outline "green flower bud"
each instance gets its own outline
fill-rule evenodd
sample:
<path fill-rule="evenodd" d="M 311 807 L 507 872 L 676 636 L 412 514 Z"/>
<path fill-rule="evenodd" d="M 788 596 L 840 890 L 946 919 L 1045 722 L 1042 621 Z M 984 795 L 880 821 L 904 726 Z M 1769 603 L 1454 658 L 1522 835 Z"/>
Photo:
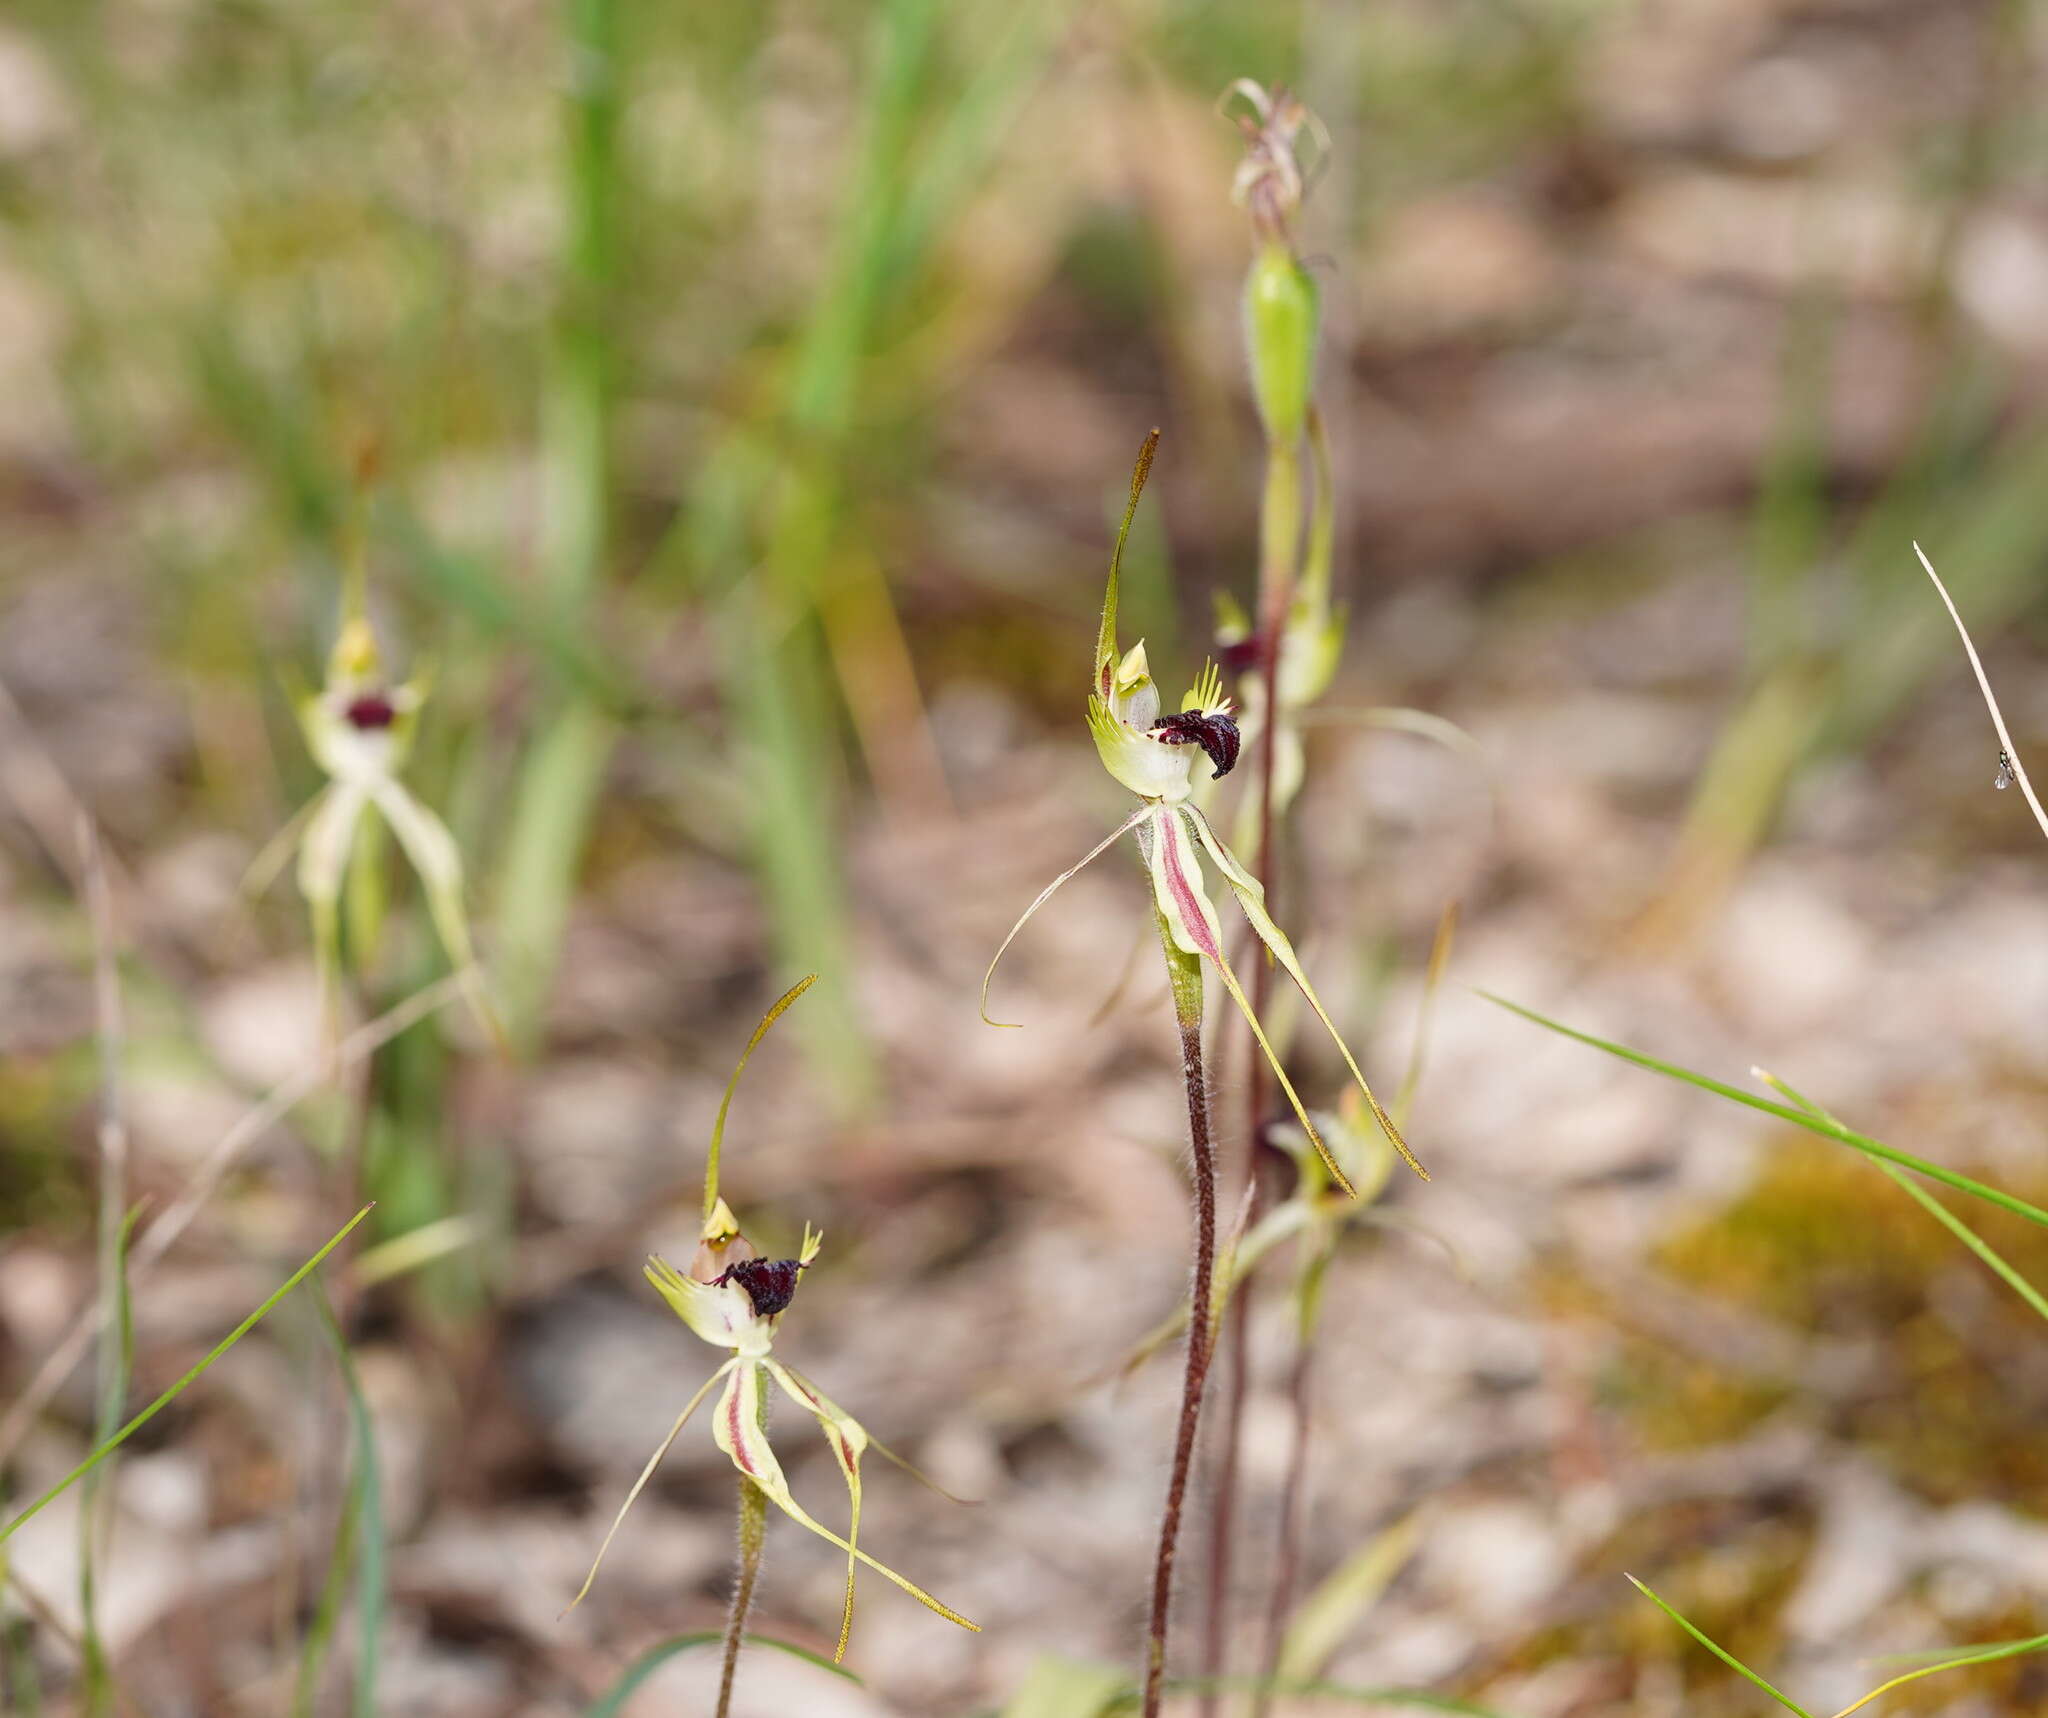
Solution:
<path fill-rule="evenodd" d="M 1270 441 L 1292 447 L 1303 433 L 1311 391 L 1318 326 L 1318 290 L 1314 279 L 1284 244 L 1272 241 L 1262 247 L 1247 277 L 1244 301 L 1247 344 L 1255 399 Z"/>

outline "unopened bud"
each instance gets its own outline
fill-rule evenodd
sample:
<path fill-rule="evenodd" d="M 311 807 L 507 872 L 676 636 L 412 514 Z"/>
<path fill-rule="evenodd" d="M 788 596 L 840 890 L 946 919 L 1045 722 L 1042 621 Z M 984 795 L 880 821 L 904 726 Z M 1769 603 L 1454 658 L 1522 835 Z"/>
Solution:
<path fill-rule="evenodd" d="M 1244 302 L 1247 345 L 1255 400 L 1271 442 L 1292 447 L 1303 434 L 1311 392 L 1318 327 L 1318 290 L 1314 279 L 1284 244 L 1276 241 L 1263 245 L 1247 277 Z"/>

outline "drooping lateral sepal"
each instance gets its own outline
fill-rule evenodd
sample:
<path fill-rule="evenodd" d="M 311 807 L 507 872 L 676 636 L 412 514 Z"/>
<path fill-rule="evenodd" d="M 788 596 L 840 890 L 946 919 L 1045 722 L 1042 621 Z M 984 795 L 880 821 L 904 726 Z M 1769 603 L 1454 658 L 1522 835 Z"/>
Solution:
<path fill-rule="evenodd" d="M 1186 808 L 1185 813 L 1201 842 L 1222 873 L 1257 935 L 1295 982 L 1335 1044 L 1386 1137 L 1416 1174 L 1427 1181 L 1428 1174 L 1407 1144 L 1395 1122 L 1380 1103 L 1347 1044 L 1311 984 L 1291 942 L 1266 910 L 1263 885 L 1244 868 L 1219 838 L 1199 810 Z M 1304 1113 L 1302 1119 L 1330 1171 L 1350 1191 L 1352 1184 Z"/>
<path fill-rule="evenodd" d="M 789 1517 L 887 1579 L 933 1611 L 960 1626 L 979 1633 L 979 1626 L 942 1604 L 939 1600 L 810 1516 L 795 1499 L 762 1425 L 762 1380 L 766 1368 L 759 1359 L 740 1358 L 719 1401 L 714 1424 L 714 1438 L 740 1471 Z"/>

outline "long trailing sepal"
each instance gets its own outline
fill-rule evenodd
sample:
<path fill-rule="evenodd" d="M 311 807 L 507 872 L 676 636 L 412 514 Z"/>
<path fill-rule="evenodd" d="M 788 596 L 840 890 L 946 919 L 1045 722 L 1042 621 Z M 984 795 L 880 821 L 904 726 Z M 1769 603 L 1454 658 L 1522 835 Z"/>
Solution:
<path fill-rule="evenodd" d="M 1101 841 L 1081 860 L 1058 876 L 1044 888 L 1020 916 L 1003 940 L 985 973 L 981 993 L 981 1017 L 986 1024 L 1007 1029 L 1019 1027 L 1021 1023 L 995 1021 L 988 1013 L 988 994 L 995 971 L 1004 955 L 1026 924 L 1057 890 L 1143 821 L 1149 813 L 1149 806 L 1142 805 L 1135 810 L 1108 836 Z"/>
<path fill-rule="evenodd" d="M 626 1516 L 685 1426 L 716 1384 L 739 1362 L 735 1359 L 719 1367 L 695 1393 L 673 1423 L 668 1433 L 650 1457 L 615 1515 L 586 1576 L 576 1594 L 560 1615 L 564 1617 L 579 1604 L 592 1588 L 604 1558 Z"/>
<path fill-rule="evenodd" d="M 937 1614 L 970 1631 L 981 1632 L 978 1625 L 948 1607 L 921 1588 L 816 1520 L 795 1500 L 779 1462 L 760 1424 L 764 1364 L 742 1356 L 735 1366 L 717 1408 L 713 1436 L 737 1469 L 793 1520 L 884 1577 Z"/>

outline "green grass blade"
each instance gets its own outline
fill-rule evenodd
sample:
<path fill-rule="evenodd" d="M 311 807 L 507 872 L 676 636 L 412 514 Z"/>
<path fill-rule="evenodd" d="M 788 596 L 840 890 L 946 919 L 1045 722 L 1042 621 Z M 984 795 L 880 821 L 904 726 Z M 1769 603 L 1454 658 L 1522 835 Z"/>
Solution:
<path fill-rule="evenodd" d="M 352 1535 L 357 1544 L 357 1666 L 353 1706 L 356 1718 L 378 1718 L 375 1691 L 388 1586 L 381 1494 L 381 1480 L 371 1413 L 344 1335 L 323 1290 L 316 1283 L 312 1297 L 324 1332 L 334 1352 L 349 1404 L 353 1468 L 348 1507 L 355 1524 Z"/>
<path fill-rule="evenodd" d="M 660 1667 L 678 1654 L 706 1645 L 723 1645 L 724 1631 L 702 1631 L 671 1637 L 642 1653 L 607 1692 L 589 1708 L 585 1718 L 618 1718 L 630 1696 Z M 820 1654 L 796 1645 L 751 1633 L 743 1638 L 747 1646 L 770 1648 L 799 1659 L 857 1686 L 863 1685 L 857 1675 Z"/>
<path fill-rule="evenodd" d="M 534 742 L 522 771 L 512 818 L 507 831 L 496 905 L 498 983 L 509 1033 L 516 1047 L 530 1051 L 537 1039 L 603 774 L 618 730 L 596 706 L 577 700 L 561 710 Z"/>
<path fill-rule="evenodd" d="M 4 1544 L 14 1533 L 76 1482 L 98 1467 L 109 1455 L 174 1400 L 263 1320 L 281 1301 L 310 1276 L 329 1255 L 375 1208 L 367 1204 L 208 1353 L 111 1437 L 101 1442 L 81 1463 L 0 1528 L 0 1544 Z"/>
<path fill-rule="evenodd" d="M 543 537 L 541 555 L 547 607 L 565 615 L 567 634 L 576 637 L 601 584 L 611 550 L 612 421 L 618 361 L 614 309 L 618 271 L 623 67 L 619 0 L 565 0 L 562 33 L 569 95 L 563 132 L 569 227 L 559 286 L 561 298 L 542 400 Z M 517 789 L 502 868 L 500 900 L 507 1024 L 516 1046 L 530 1050 L 536 1041 L 615 729 L 600 707 L 570 692 L 543 719 Z"/>
<path fill-rule="evenodd" d="M 934 236 L 979 183 L 1023 109 L 1071 8 L 1062 2 L 1013 9 L 1001 27 L 1001 38 L 983 54 L 956 102 L 935 125 L 912 161 L 881 276 L 884 287 L 901 285 L 929 250 Z"/>
<path fill-rule="evenodd" d="M 1815 1718 L 1812 1714 L 1716 1643 L 1635 1576 L 1628 1574 L 1627 1579 L 1700 1644 L 1784 1707 L 1804 1718 Z"/>
<path fill-rule="evenodd" d="M 292 1718 L 315 1718 L 319 1676 L 338 1624 L 353 1560 L 353 1533 L 358 1514 L 354 1493 L 356 1482 L 352 1475 L 349 1499 L 338 1523 L 328 1567 L 303 1640 L 294 1685 Z"/>
<path fill-rule="evenodd" d="M 2027 1639 L 1984 1647 L 1926 1664 L 1883 1683 L 1837 1714 L 1834 1718 L 1846 1718 L 1886 1693 L 1920 1678 L 1940 1672 L 2048 1650 L 2048 1634 Z"/>
<path fill-rule="evenodd" d="M 376 518 L 380 543 L 404 566 L 421 593 L 436 606 L 465 615 L 485 642 L 518 647 L 544 660 L 560 683 L 621 722 L 645 714 L 650 704 L 647 689 L 588 633 L 587 617 L 577 611 L 535 603 L 504 578 L 492 558 L 442 546 L 416 514 L 397 501 L 380 503 Z"/>
<path fill-rule="evenodd" d="M 1478 992 L 1488 1000 L 1547 1029 L 1664 1076 L 1808 1129 L 1880 1160 L 1890 1162 L 2048 1227 L 2048 1211 L 2010 1194 L 1849 1129 L 1820 1112 L 1779 1103 L 1568 1026 L 1489 992 Z"/>
<path fill-rule="evenodd" d="M 1911 1664 L 1940 1669 L 2035 1651 L 2048 1651 L 2048 1634 L 2019 1640 L 1985 1643 L 1966 1649 L 1947 1647 L 1910 1652 L 1878 1654 L 1868 1661 L 1881 1664 Z"/>
<path fill-rule="evenodd" d="M 1878 1166 L 2013 1289 L 2038 1314 L 2048 1321 L 2048 1301 L 1979 1235 L 1896 1166 L 1882 1161 Z M 1836 1126 L 1842 1125 L 1827 1110 L 1785 1082 L 1760 1068 L 1751 1070 L 1760 1080 L 1780 1091 L 1800 1107 Z"/>
<path fill-rule="evenodd" d="M 2048 1300 L 1994 1249 L 1951 1211 L 1902 1171 L 1888 1163 L 1881 1163 L 1881 1168 L 1984 1263 L 1999 1276 L 2044 1320 L 2048 1320 Z"/>

